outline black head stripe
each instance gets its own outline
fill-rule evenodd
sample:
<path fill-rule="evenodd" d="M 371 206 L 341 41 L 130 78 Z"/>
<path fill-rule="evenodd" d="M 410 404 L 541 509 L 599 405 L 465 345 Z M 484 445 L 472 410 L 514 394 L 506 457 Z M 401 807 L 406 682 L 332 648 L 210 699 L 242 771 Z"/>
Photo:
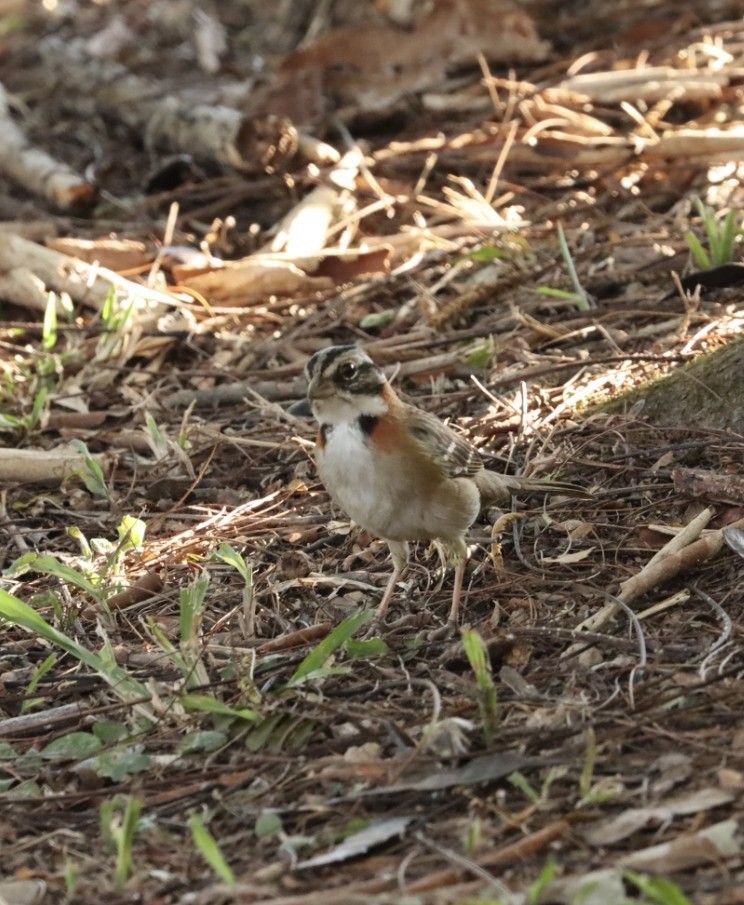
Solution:
<path fill-rule="evenodd" d="M 343 345 L 339 346 L 333 346 L 316 352 L 309 360 L 306 366 L 306 372 L 308 379 L 312 379 L 316 374 L 326 372 L 329 366 L 340 356 L 356 349 L 354 345 Z"/>

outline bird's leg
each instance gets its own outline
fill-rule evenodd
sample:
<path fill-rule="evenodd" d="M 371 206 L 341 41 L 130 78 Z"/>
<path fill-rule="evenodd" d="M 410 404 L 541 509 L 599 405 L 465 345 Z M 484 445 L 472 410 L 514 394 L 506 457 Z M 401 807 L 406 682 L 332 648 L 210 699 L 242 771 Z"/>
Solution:
<path fill-rule="evenodd" d="M 455 567 L 454 583 L 452 601 L 450 612 L 448 618 L 448 624 L 456 626 L 459 620 L 460 600 L 463 585 L 465 569 L 469 555 L 469 551 L 463 538 L 460 538 L 449 544 L 451 552 L 451 560 Z"/>
<path fill-rule="evenodd" d="M 455 569 L 453 595 L 451 607 L 448 619 L 448 623 L 457 624 L 459 620 L 460 599 L 462 590 L 466 561 L 466 559 L 457 564 Z"/>
<path fill-rule="evenodd" d="M 382 621 L 386 614 L 397 583 L 407 565 L 409 552 L 408 545 L 406 542 L 387 541 L 392 556 L 394 568 L 387 585 L 381 601 L 378 607 L 376 618 L 378 621 Z"/>

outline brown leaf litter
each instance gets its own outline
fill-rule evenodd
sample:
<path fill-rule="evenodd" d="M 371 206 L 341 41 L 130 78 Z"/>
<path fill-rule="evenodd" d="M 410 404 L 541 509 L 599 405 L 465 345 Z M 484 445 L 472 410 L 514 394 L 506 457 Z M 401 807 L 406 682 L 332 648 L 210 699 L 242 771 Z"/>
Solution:
<path fill-rule="evenodd" d="M 694 278 L 686 232 L 707 241 L 692 196 L 715 210 L 741 209 L 741 65 L 744 31 L 736 3 L 502 5 L 456 0 L 217 5 L 206 22 L 194 5 L 120 3 L 47 11 L 28 7 L 21 28 L 0 35 L 0 67 L 24 167 L 0 169 L 2 260 L 0 522 L 3 568 L 26 554 L 52 555 L 82 578 L 64 582 L 38 568 L 2 583 L 78 644 L 111 657 L 144 688 L 146 700 L 124 703 L 98 674 L 37 634 L 0 622 L 1 893 L 77 901 L 337 903 L 449 903 L 522 897 L 553 858 L 557 869 L 543 900 L 570 903 L 591 882 L 608 904 L 632 893 L 627 868 L 672 878 L 694 903 L 740 902 L 742 787 L 740 555 L 723 542 L 742 518 L 740 478 L 744 457 L 738 422 L 708 423 L 704 392 L 685 420 L 655 422 L 633 396 L 611 413 L 598 405 L 735 339 L 744 322 L 736 274 Z M 313 426 L 285 411 L 303 392 L 303 363 L 327 343 L 360 342 L 402 391 L 467 435 L 494 468 L 581 483 L 590 500 L 531 497 L 474 525 L 463 609 L 482 639 L 498 696 L 495 737 L 483 733 L 485 698 L 459 640 L 439 632 L 449 604 L 437 551 L 420 549 L 399 587 L 385 636 L 357 637 L 297 676 L 348 617 L 377 605 L 388 571 L 385 548 L 331 507 L 311 464 Z M 133 873 L 117 890 L 115 846 L 101 837 L 101 805 L 135 797 L 144 805 L 132 847 Z M 193 813 L 208 825 L 236 879 L 230 887 L 202 858 L 187 823 Z M 24 171 L 36 161 L 87 189 L 77 208 Z M 145 521 L 143 547 L 129 550 L 117 530 L 126 515 Z M 106 494 L 91 492 L 85 456 L 72 442 L 83 441 L 105 475 Z M 557 245 L 560 221 L 586 300 L 579 300 Z M 55 753 L 49 744 L 82 740 L 98 753 Z M 229 543 L 253 571 L 247 583 L 224 554 Z M 134 302 L 130 314 L 108 309 L 111 288 Z M 181 598 L 206 575 L 202 610 Z M 56 332 L 51 343 L 49 291 L 58 299 Z M 135 709 L 146 702 L 159 719 L 145 726 Z M 716 405 L 725 408 L 726 379 L 715 385 Z"/>

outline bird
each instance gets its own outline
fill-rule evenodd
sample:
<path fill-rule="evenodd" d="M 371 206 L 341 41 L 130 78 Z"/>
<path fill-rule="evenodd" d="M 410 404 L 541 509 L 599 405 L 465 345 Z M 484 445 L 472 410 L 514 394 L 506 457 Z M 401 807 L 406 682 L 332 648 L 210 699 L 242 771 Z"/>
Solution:
<path fill-rule="evenodd" d="M 477 449 L 436 416 L 402 400 L 384 374 L 364 350 L 355 345 L 333 345 L 315 352 L 306 364 L 307 399 L 289 410 L 295 414 L 312 414 L 319 425 L 315 451 L 316 470 L 329 496 L 357 525 L 387 542 L 394 567 L 377 610 L 377 620 L 383 622 L 398 582 L 409 561 L 409 542 L 440 541 L 447 559 L 455 568 L 454 586 L 448 623 L 458 623 L 465 567 L 469 553 L 465 535 L 483 508 L 510 503 L 512 494 L 523 492 L 557 493 L 587 497 L 586 490 L 574 484 L 502 474 L 486 469 Z"/>

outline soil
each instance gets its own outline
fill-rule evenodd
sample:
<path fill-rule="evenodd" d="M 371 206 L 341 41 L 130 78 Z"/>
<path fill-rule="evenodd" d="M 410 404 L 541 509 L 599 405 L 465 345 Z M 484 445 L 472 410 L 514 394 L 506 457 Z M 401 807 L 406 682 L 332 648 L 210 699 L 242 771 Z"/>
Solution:
<path fill-rule="evenodd" d="M 540 2 L 520 7 L 547 46 L 543 58 L 439 64 L 424 53 L 381 89 L 361 66 L 354 94 L 339 96 L 338 28 L 393 29 L 415 36 L 432 4 L 413 4 L 413 21 L 392 26 L 380 2 L 139 2 L 10 4 L 0 42 L 0 79 L 29 142 L 86 179 L 90 192 L 66 210 L 0 172 L 1 228 L 37 240 L 136 240 L 143 262 L 119 273 L 173 295 L 172 307 L 120 318 L 76 302 L 51 339 L 41 313 L 5 297 L 0 335 L 2 446 L 47 454 L 77 439 L 106 464 L 98 486 L 90 472 L 38 483 L 7 479 L 0 514 L 2 585 L 73 642 L 108 659 L 99 671 L 42 632 L 0 618 L 0 896 L 36 895 L 46 902 L 447 903 L 600 901 L 576 890 L 589 883 L 604 902 L 744 902 L 741 808 L 744 762 L 741 556 L 736 525 L 744 516 L 744 447 L 738 423 L 690 417 L 652 421 L 635 399 L 608 413 L 604 403 L 729 342 L 743 327 L 741 292 L 734 279 L 686 292 L 673 277 L 704 270 L 685 234 L 709 240 L 696 197 L 716 221 L 741 206 L 740 152 L 693 144 L 738 128 L 742 107 L 743 4 Z M 446 420 L 478 447 L 488 468 L 581 484 L 588 497 L 527 495 L 473 525 L 463 604 L 464 637 L 485 653 L 479 673 L 460 633 L 446 630 L 453 577 L 435 549 L 419 544 L 383 627 L 368 624 L 391 570 L 385 543 L 354 526 L 330 503 L 312 464 L 313 423 L 287 412 L 304 391 L 303 364 L 320 347 L 358 341 L 410 400 Z M 367 157 L 342 199 L 354 203 L 352 248 L 383 249 L 374 260 L 319 252 L 293 261 L 303 277 L 330 281 L 254 296 L 202 299 L 179 268 L 199 250 L 229 261 L 247 258 L 276 238 L 277 224 L 334 170 L 298 152 L 295 132 L 321 138 L 342 153 L 359 140 Z M 143 80 L 142 110 L 153 97 L 232 107 L 263 127 L 272 99 L 306 107 L 307 121 L 281 122 L 288 145 L 257 129 L 270 155 L 252 168 L 150 146 L 134 115 L 103 104 L 100 83 L 74 93 L 50 61 L 60 47 L 86 46 L 105 35 L 104 60 Z M 711 80 L 719 89 L 673 83 L 664 95 L 583 96 L 569 76 L 627 72 L 660 66 Z M 200 12 L 223 24 L 226 44 L 212 73 L 194 39 Z M 627 585 L 674 536 L 698 517 L 698 527 L 630 599 Z M 300 86 L 287 78 L 297 48 L 315 47 L 320 35 L 325 57 Z M 114 661 L 145 695 L 136 701 L 110 672 Z M 576 281 L 559 247 L 558 223 L 564 230 Z M 688 145 L 661 153 L 657 142 L 670 136 Z M 605 622 L 585 622 L 613 604 Z"/>

